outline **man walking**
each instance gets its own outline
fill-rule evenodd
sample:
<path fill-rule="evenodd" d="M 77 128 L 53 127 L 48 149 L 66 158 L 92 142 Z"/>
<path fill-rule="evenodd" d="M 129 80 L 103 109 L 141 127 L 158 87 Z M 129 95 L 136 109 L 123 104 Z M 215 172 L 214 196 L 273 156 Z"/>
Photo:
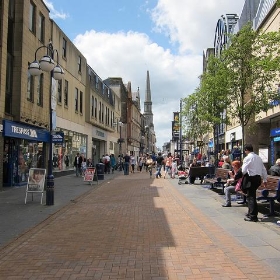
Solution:
<path fill-rule="evenodd" d="M 162 167 L 164 159 L 160 151 L 158 154 L 158 157 L 156 159 L 157 167 L 156 178 L 160 178 L 162 177 L 161 172 Z"/>
<path fill-rule="evenodd" d="M 81 175 L 81 168 L 82 162 L 82 158 L 78 152 L 76 156 L 75 155 L 74 164 L 76 172 L 76 175 L 77 177 Z"/>
<path fill-rule="evenodd" d="M 250 144 L 246 144 L 244 147 L 244 151 L 246 155 L 243 162 L 242 168 L 242 172 L 244 176 L 242 184 L 242 190 L 246 193 L 247 197 L 248 209 L 248 213 L 244 219 L 246 221 L 258 222 L 258 207 L 256 197 L 256 191 L 261 184 L 262 177 L 263 179 L 264 185 L 266 188 L 267 176 L 267 172 L 261 158 L 253 152 L 253 146 Z"/>

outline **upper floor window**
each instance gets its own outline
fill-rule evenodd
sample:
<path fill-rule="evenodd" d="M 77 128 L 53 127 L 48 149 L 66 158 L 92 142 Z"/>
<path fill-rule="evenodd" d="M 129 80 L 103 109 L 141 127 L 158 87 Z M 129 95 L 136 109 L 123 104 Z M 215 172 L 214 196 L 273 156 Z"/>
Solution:
<path fill-rule="evenodd" d="M 82 63 L 81 56 L 78 56 L 78 71 L 81 72 L 81 66 L 82 68 L 81 63 Z"/>
<path fill-rule="evenodd" d="M 27 84 L 27 98 L 28 100 L 33 102 L 34 100 L 34 76 L 32 76 L 28 71 Z"/>
<path fill-rule="evenodd" d="M 75 111 L 78 112 L 78 88 L 75 88 Z"/>
<path fill-rule="evenodd" d="M 36 27 L 36 7 L 34 3 L 32 2 L 30 2 L 29 15 L 29 28 L 35 35 Z"/>
<path fill-rule="evenodd" d="M 58 80 L 57 83 L 57 101 L 58 103 L 62 103 L 62 80 Z"/>
<path fill-rule="evenodd" d="M 95 98 L 94 107 L 94 117 L 97 118 L 97 98 Z"/>
<path fill-rule="evenodd" d="M 63 38 L 62 53 L 62 55 L 65 59 L 67 56 L 67 42 L 65 38 Z"/>
<path fill-rule="evenodd" d="M 102 104 L 102 109 L 101 122 L 104 123 L 104 104 Z"/>
<path fill-rule="evenodd" d="M 95 88 L 98 89 L 99 87 L 99 79 L 97 75 L 96 78 L 96 83 Z"/>
<path fill-rule="evenodd" d="M 92 95 L 91 100 L 91 117 L 94 117 L 94 104 L 95 106 L 94 102 L 94 98 Z"/>
<path fill-rule="evenodd" d="M 39 18 L 38 33 L 39 39 L 43 44 L 45 40 L 45 38 L 44 40 L 45 34 L 45 17 L 41 14 L 40 13 Z"/>
<path fill-rule="evenodd" d="M 64 80 L 64 106 L 68 106 L 68 81 L 66 80 Z"/>
<path fill-rule="evenodd" d="M 84 92 L 80 91 L 80 113 L 83 113 L 83 93 Z"/>
<path fill-rule="evenodd" d="M 101 122 L 101 102 L 99 102 L 99 122 Z"/>

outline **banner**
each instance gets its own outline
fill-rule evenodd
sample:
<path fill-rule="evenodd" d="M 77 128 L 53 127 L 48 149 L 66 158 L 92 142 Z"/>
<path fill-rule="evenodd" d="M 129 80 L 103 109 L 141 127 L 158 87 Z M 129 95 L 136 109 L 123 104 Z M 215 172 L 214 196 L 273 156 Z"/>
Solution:
<path fill-rule="evenodd" d="M 173 140 L 179 140 L 180 132 L 180 123 L 179 112 L 173 112 L 174 116 L 174 120 L 172 122 L 172 136 Z"/>

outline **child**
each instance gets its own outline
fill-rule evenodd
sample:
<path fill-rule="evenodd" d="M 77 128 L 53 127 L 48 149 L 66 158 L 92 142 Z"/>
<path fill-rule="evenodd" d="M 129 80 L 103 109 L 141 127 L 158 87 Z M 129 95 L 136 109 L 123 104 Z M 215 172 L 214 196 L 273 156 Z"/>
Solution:
<path fill-rule="evenodd" d="M 175 159 L 173 159 L 171 167 L 171 178 L 174 179 L 176 174 L 177 174 L 178 170 L 177 169 L 177 160 Z"/>

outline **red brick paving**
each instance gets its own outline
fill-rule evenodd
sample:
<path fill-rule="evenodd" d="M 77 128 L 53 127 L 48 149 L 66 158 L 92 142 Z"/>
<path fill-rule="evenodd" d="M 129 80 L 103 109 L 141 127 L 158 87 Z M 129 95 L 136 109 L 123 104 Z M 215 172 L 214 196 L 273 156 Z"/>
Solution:
<path fill-rule="evenodd" d="M 121 175 L 110 182 L 105 182 L 97 188 L 79 198 L 1 250 L 0 261 L 0 279 L 116 279 L 152 279 L 156 280 L 181 279 L 280 279 L 265 264 L 218 226 L 210 220 L 198 209 L 172 186 L 166 179 L 150 179 L 145 172 L 132 174 L 128 176 Z"/>

